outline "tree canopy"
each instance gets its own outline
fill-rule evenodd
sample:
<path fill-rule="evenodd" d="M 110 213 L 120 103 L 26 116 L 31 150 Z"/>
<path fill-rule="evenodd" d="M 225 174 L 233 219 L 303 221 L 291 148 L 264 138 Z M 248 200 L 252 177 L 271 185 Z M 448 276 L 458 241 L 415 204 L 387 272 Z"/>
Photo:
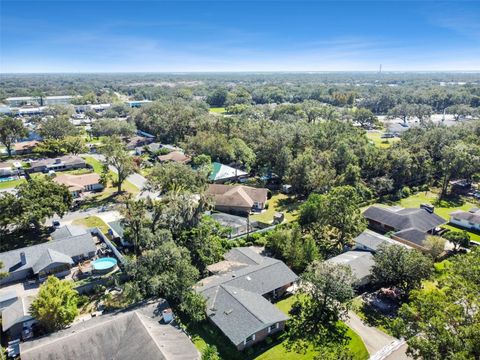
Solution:
<path fill-rule="evenodd" d="M 32 315 L 42 326 L 48 332 L 52 332 L 64 328 L 73 322 L 78 313 L 77 305 L 78 299 L 78 293 L 73 288 L 73 282 L 61 280 L 53 276 L 49 276 L 45 283 L 40 286 L 38 294 L 31 305 L 30 311 Z"/>

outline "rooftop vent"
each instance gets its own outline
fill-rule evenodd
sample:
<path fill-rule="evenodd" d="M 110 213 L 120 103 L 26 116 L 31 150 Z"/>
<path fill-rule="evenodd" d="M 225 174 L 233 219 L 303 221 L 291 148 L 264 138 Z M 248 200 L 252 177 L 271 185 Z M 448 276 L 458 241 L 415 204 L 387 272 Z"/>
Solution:
<path fill-rule="evenodd" d="M 246 276 L 246 280 L 251 281 L 252 280 L 250 276 Z"/>
<path fill-rule="evenodd" d="M 435 208 L 432 204 L 421 204 L 420 207 L 421 208 L 429 212 L 429 213 L 433 213 Z"/>
<path fill-rule="evenodd" d="M 25 265 L 26 263 L 26 257 L 25 252 L 20 252 L 20 261 L 22 265 Z"/>
<path fill-rule="evenodd" d="M 233 311 L 233 309 L 227 309 L 229 310 L 225 310 L 224 312 L 226 315 L 230 315 Z"/>

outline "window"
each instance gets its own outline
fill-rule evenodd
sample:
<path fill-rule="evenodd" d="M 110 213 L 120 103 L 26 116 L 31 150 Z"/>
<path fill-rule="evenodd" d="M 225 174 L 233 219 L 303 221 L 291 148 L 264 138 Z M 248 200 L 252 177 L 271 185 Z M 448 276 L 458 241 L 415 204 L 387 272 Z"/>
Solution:
<path fill-rule="evenodd" d="M 268 331 L 269 333 L 277 329 L 279 325 L 278 323 L 271 325 L 268 329 Z"/>
<path fill-rule="evenodd" d="M 246 338 L 245 343 L 247 343 L 255 340 L 255 334 L 254 334 L 250 335 L 250 336 Z"/>

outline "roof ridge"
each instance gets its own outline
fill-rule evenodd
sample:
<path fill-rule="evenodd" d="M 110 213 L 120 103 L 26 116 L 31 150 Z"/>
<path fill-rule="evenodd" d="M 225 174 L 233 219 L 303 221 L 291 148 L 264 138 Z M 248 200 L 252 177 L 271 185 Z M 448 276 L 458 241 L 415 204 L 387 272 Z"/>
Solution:
<path fill-rule="evenodd" d="M 274 261 L 269 264 L 263 265 L 266 262 L 263 262 L 259 264 L 252 265 L 248 265 L 245 267 L 240 269 L 238 269 L 243 271 L 249 269 L 251 270 L 249 271 L 242 275 L 242 276 L 246 276 L 252 273 L 253 272 L 258 271 L 262 269 L 270 267 L 277 264 L 282 261 L 272 258 L 268 258 L 274 260 Z M 220 284 L 213 285 L 212 287 L 214 286 L 218 286 L 226 284 L 238 278 L 239 277 L 235 276 L 233 277 L 228 279 Z M 231 273 L 235 273 L 235 271 L 232 271 L 218 277 L 221 278 L 222 276 L 226 276 Z M 251 269 L 255 267 L 260 267 L 256 269 Z M 207 284 L 207 286 L 205 290 L 209 288 Z"/>
<path fill-rule="evenodd" d="M 14 252 L 22 251 L 22 249 L 38 247 L 40 247 L 44 246 L 48 244 L 57 243 L 61 241 L 65 241 L 66 239 L 70 239 L 77 238 L 81 236 L 84 236 L 89 234 L 87 231 L 86 233 L 77 235 L 73 235 L 64 237 L 59 239 L 53 239 L 42 243 L 24 247 L 3 252 L 0 254 L 6 254 Z"/>
<path fill-rule="evenodd" d="M 259 321 L 262 323 L 264 323 L 265 322 L 261 319 L 252 311 L 234 296 L 226 287 L 237 289 L 240 291 L 243 291 L 252 294 L 256 296 L 261 296 L 263 299 L 263 296 L 253 292 L 232 286 L 222 284 L 218 286 L 221 287 L 234 299 L 253 316 Z M 273 303 L 272 306 L 274 306 Z"/>
<path fill-rule="evenodd" d="M 100 321 L 92 326 L 88 327 L 86 326 L 78 331 L 74 331 L 70 333 L 63 336 L 57 336 L 57 338 L 53 339 L 51 339 L 50 343 L 54 343 L 58 341 L 63 340 L 74 335 L 85 332 L 85 331 L 89 331 L 93 328 L 97 327 L 101 325 L 109 323 L 116 320 L 115 315 L 122 316 L 126 316 L 130 314 L 126 313 L 121 314 L 116 313 L 112 314 L 111 318 L 104 321 Z M 32 350 L 44 345 L 45 344 L 41 344 L 34 347 L 27 348 L 27 349 L 21 352 L 25 353 Z M 54 336 L 58 334 L 59 332 L 45 336 Z M 60 331 L 67 331 L 71 329 L 71 326 L 70 328 L 62 330 Z M 102 319 L 101 317 L 97 317 L 97 319 Z M 87 322 L 92 320 L 90 319 L 85 321 L 87 321 Z M 75 326 L 76 324 L 72 325 Z"/>

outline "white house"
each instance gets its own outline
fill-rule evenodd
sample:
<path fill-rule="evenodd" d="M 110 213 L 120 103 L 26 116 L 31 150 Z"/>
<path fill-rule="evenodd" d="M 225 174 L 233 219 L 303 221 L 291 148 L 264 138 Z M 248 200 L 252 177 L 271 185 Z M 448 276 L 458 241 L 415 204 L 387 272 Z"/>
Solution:
<path fill-rule="evenodd" d="M 468 211 L 458 210 L 449 214 L 450 216 L 450 222 L 461 227 L 480 231 L 480 208 L 475 207 Z"/>

